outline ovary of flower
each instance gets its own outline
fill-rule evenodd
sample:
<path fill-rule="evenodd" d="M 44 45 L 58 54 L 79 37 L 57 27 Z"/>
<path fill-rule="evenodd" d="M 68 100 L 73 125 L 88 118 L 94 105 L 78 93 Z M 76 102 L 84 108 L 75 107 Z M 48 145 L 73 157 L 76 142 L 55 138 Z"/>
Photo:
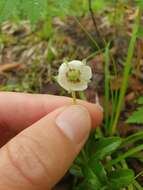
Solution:
<path fill-rule="evenodd" d="M 92 76 L 92 72 L 90 67 L 85 64 L 81 61 L 77 60 L 73 60 L 73 61 L 66 63 L 61 64 L 57 78 L 58 83 L 66 90 L 70 92 L 75 91 L 82 91 L 86 89 L 90 80 Z"/>

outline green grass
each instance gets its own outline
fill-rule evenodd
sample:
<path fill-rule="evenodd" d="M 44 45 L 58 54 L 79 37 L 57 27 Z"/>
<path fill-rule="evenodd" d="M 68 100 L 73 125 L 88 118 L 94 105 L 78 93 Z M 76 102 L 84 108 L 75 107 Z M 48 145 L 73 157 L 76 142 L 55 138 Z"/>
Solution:
<path fill-rule="evenodd" d="M 129 79 L 132 65 L 132 60 L 134 53 L 137 36 L 138 30 L 139 29 L 141 12 L 139 11 L 141 11 L 139 8 L 137 15 L 135 23 L 133 30 L 132 36 L 130 41 L 127 57 L 126 61 L 124 65 L 124 71 L 122 85 L 120 92 L 119 98 L 117 106 L 116 113 L 112 128 L 112 134 L 113 136 L 116 132 L 117 125 L 118 121 L 122 108 L 124 101 L 125 95 L 127 90 L 128 84 Z"/>

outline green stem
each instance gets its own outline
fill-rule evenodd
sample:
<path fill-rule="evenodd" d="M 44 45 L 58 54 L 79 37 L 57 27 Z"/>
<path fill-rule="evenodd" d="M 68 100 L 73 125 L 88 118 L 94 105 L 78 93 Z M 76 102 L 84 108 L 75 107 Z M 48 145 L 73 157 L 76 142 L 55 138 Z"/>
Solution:
<path fill-rule="evenodd" d="M 137 190 L 143 190 L 143 188 L 135 179 L 133 183 Z"/>
<path fill-rule="evenodd" d="M 135 179 L 138 178 L 138 177 L 143 175 L 143 170 L 137 174 L 135 178 Z"/>
<path fill-rule="evenodd" d="M 107 44 L 105 51 L 105 70 L 104 68 L 105 76 L 104 83 L 105 95 L 104 106 L 105 122 L 105 130 L 108 131 L 109 121 L 109 101 L 110 85 L 110 80 L 109 82 L 110 78 L 109 80 L 110 75 L 109 68 L 109 58 L 110 60 L 109 55 L 109 48 L 110 44 Z"/>
<path fill-rule="evenodd" d="M 137 34 L 140 22 L 140 8 L 138 8 L 138 13 L 136 19 L 135 25 L 134 26 L 131 40 L 129 46 L 127 58 L 125 63 L 125 67 L 124 72 L 122 86 L 120 92 L 119 100 L 118 103 L 115 117 L 112 128 L 112 135 L 114 135 L 116 131 L 118 120 L 121 112 L 123 101 L 124 103 L 124 99 L 127 88 L 129 76 L 132 63 L 132 60 L 134 52 L 136 42 Z"/>
<path fill-rule="evenodd" d="M 76 98 L 76 92 L 74 90 L 72 93 L 73 103 L 76 104 L 77 103 Z"/>
<path fill-rule="evenodd" d="M 89 60 L 95 56 L 105 51 L 103 50 L 105 49 L 101 49 L 99 50 L 95 52 L 94 52 L 88 56 L 84 59 L 85 61 Z"/>
<path fill-rule="evenodd" d="M 100 48 L 98 44 L 91 35 L 84 27 L 76 17 L 74 17 L 75 21 L 78 23 L 81 28 L 86 34 L 95 46 L 99 51 L 100 49 Z"/>
<path fill-rule="evenodd" d="M 109 127 L 110 134 L 112 130 L 113 121 L 114 123 L 114 118 L 116 113 L 116 109 L 118 101 L 118 91 L 116 88 L 115 90 L 110 87 L 111 94 L 112 100 L 112 110 L 110 122 Z M 115 80 L 117 80 L 117 74 L 118 76 L 117 71 L 116 64 L 114 59 L 112 55 L 111 54 L 111 59 L 113 63 L 113 68 Z M 110 81 L 110 85 L 111 87 L 111 83 Z"/>
<path fill-rule="evenodd" d="M 111 166 L 116 164 L 122 160 L 127 158 L 128 157 L 129 157 L 142 150 L 143 150 L 143 144 L 141 145 L 140 145 L 137 147 L 133 148 L 125 153 L 121 155 L 115 159 L 112 160 L 107 163 L 106 166 L 107 168 L 111 167 Z"/>
<path fill-rule="evenodd" d="M 131 135 L 123 140 L 123 144 L 122 142 L 121 147 L 127 146 L 129 143 L 132 143 L 141 139 L 143 139 L 143 131 L 141 131 L 136 133 L 132 135 Z"/>

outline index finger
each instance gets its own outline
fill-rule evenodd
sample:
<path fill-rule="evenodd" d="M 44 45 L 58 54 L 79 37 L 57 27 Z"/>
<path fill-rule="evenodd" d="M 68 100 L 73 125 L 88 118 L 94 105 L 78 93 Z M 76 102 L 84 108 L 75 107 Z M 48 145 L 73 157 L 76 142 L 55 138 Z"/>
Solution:
<path fill-rule="evenodd" d="M 12 130 L 16 131 L 14 132 L 19 132 L 25 128 L 31 125 L 55 109 L 65 105 L 66 106 L 72 104 L 72 99 L 67 97 L 48 95 L 42 95 L 34 94 L 36 95 L 20 93 L 6 92 L 1 92 L 0 95 L 0 126 L 6 126 Z M 81 104 L 86 107 L 89 111 L 92 118 L 92 126 L 95 127 L 101 123 L 103 116 L 102 112 L 100 108 L 94 104 L 79 100 L 78 103 Z"/>

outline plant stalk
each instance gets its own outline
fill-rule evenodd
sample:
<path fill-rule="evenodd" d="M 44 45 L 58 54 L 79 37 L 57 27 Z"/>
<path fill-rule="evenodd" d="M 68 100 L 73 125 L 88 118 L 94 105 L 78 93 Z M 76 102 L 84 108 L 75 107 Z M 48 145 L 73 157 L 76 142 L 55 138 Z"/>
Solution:
<path fill-rule="evenodd" d="M 72 96 L 74 105 L 75 104 L 77 104 L 76 96 L 76 92 L 74 91 L 72 91 Z"/>
<path fill-rule="evenodd" d="M 121 111 L 125 96 L 127 89 L 128 83 L 130 72 L 130 71 L 132 64 L 132 60 L 134 52 L 137 36 L 137 33 L 139 28 L 141 11 L 140 12 L 140 8 L 138 8 L 137 13 L 135 24 L 133 30 L 132 36 L 129 46 L 127 58 L 125 63 L 125 67 L 124 70 L 122 86 L 120 91 L 119 100 L 117 105 L 117 109 L 115 117 L 112 128 L 112 130 L 111 134 L 114 135 L 116 131 L 118 121 Z"/>

